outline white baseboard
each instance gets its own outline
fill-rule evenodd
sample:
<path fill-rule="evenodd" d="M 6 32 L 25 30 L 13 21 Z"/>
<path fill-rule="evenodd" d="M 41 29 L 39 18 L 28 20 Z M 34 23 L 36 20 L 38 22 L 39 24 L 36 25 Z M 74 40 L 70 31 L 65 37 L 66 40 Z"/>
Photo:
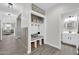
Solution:
<path fill-rule="evenodd" d="M 47 44 L 60 50 L 61 48 L 61 47 L 54 45 L 47 43 L 45 44 Z"/>

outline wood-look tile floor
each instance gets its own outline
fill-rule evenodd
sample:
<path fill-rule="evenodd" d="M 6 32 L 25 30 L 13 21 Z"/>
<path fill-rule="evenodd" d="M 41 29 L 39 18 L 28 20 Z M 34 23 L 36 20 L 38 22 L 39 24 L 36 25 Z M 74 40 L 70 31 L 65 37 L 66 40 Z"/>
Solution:
<path fill-rule="evenodd" d="M 31 54 L 32 55 L 76 55 L 76 51 L 75 47 L 63 44 L 62 43 L 62 47 L 61 50 L 59 50 L 55 48 L 45 44 L 41 46 L 36 49 L 33 50 Z"/>
<path fill-rule="evenodd" d="M 27 55 L 27 53 L 25 52 L 27 52 L 26 48 L 22 45 L 20 39 L 15 39 L 14 40 L 13 35 L 4 35 L 3 38 L 4 39 L 0 41 L 0 55 Z M 37 48 L 31 51 L 33 52 L 29 55 L 76 55 L 76 51 L 75 47 L 63 44 L 62 43 L 62 47 L 61 50 L 59 50 L 53 47 L 46 44 L 44 44 L 42 45 Z"/>
<path fill-rule="evenodd" d="M 20 39 L 14 39 L 13 35 L 3 35 L 3 40 L 0 40 L 0 55 L 22 55 L 26 54 L 26 48 L 23 46 L 22 45 L 20 42 Z"/>

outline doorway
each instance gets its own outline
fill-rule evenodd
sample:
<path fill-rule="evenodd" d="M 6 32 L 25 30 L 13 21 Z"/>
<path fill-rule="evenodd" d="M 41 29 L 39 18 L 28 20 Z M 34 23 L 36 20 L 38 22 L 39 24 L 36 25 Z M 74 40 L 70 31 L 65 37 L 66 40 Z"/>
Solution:
<path fill-rule="evenodd" d="M 0 54 L 3 55 L 16 55 L 14 54 L 19 55 L 21 54 L 22 55 L 26 54 L 26 49 L 24 44 L 23 46 L 23 41 L 21 37 L 21 14 L 17 15 L 19 16 L 15 16 L 11 15 L 13 16 L 9 15 L 7 16 L 6 17 L 4 15 L 3 18 L 5 17 L 5 19 L 0 20 L 2 21 L 0 24 L 2 24 L 0 28 L 0 30 L 2 26 L 2 33 L 0 36 L 1 37 L 2 34 L 2 41 L 1 39 L 0 44 Z M 9 16 L 11 16 L 12 17 L 7 17 Z M 0 31 L 1 32 L 1 29 Z"/>

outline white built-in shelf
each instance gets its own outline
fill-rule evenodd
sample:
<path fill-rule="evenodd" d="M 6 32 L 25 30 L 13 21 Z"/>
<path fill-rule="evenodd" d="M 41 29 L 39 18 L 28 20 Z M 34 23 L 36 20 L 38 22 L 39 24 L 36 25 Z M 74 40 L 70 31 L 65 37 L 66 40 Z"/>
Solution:
<path fill-rule="evenodd" d="M 45 16 L 39 13 L 32 10 L 31 13 L 31 14 L 36 15 L 40 17 L 45 18 Z"/>

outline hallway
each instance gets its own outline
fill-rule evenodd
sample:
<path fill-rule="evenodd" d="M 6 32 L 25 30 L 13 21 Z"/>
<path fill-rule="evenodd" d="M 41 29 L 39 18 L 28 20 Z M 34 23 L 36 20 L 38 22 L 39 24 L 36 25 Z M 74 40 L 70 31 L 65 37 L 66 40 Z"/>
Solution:
<path fill-rule="evenodd" d="M 15 39 L 13 38 L 13 34 L 11 35 L 3 35 L 3 40 L 0 41 L 0 55 L 24 55 L 26 53 L 26 49 L 22 44 L 21 39 Z"/>

